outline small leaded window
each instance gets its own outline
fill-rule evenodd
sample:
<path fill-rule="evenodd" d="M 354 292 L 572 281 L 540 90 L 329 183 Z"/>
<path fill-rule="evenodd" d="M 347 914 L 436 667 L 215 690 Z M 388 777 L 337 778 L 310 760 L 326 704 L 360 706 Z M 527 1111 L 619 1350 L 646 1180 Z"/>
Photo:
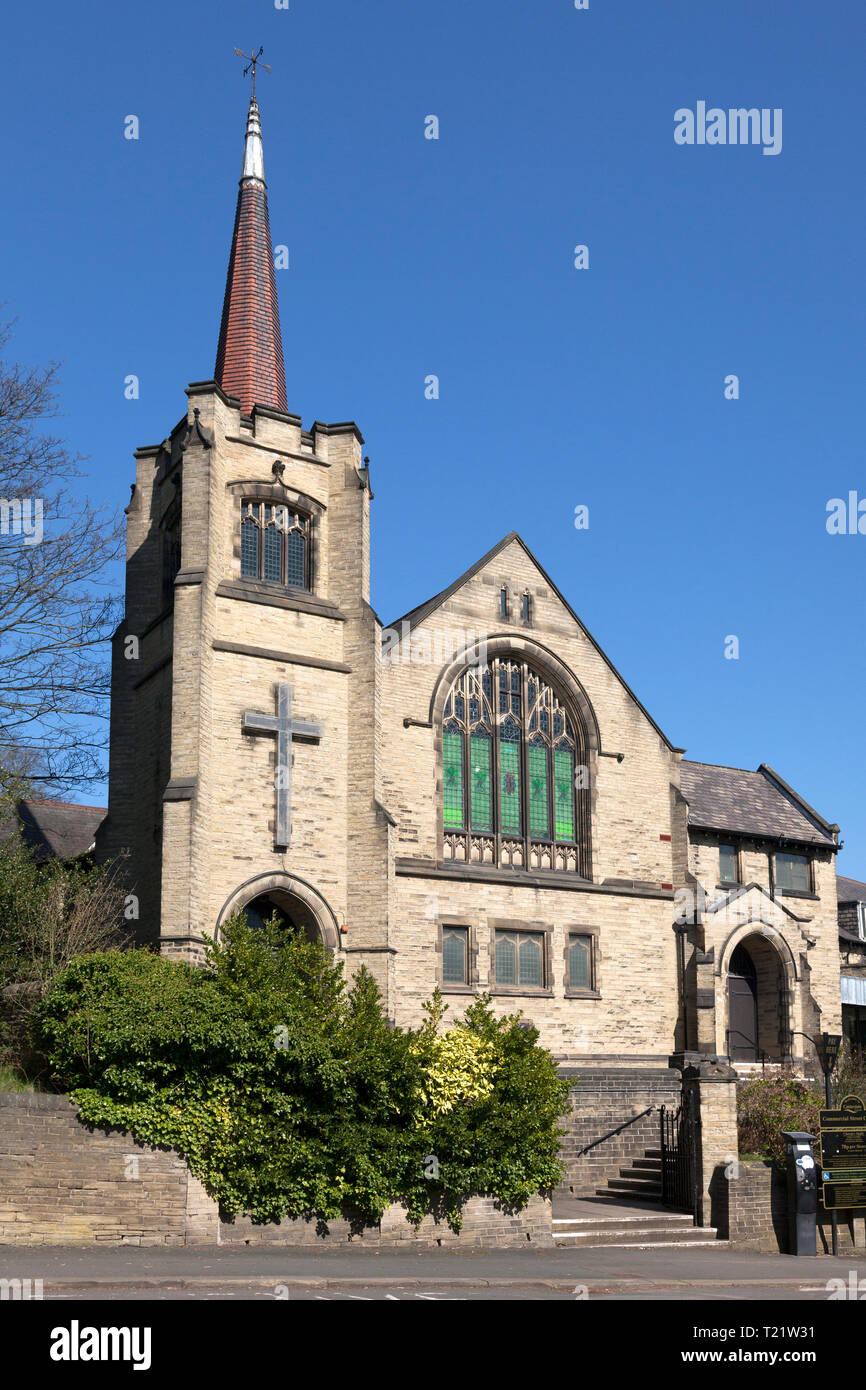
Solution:
<path fill-rule="evenodd" d="M 442 976 L 444 984 L 468 984 L 468 927 L 443 927 L 442 938 Z"/>
<path fill-rule="evenodd" d="M 738 883 L 738 855 L 736 847 L 731 845 L 721 845 L 719 849 L 720 883 Z"/>
<path fill-rule="evenodd" d="M 571 989 L 592 989 L 592 936 L 573 934 L 569 937 L 568 958 L 568 984 Z"/>
<path fill-rule="evenodd" d="M 775 854 L 775 872 L 776 886 L 780 888 L 808 892 L 810 888 L 809 861 L 806 856 L 790 853 L 780 853 Z"/>
<path fill-rule="evenodd" d="M 506 587 L 500 588 L 499 605 L 499 617 L 506 620 L 508 616 L 508 592 Z"/>
<path fill-rule="evenodd" d="M 443 786 L 443 823 L 447 858 L 520 867 L 569 869 L 584 873 L 588 862 L 588 799 L 583 780 L 578 787 L 577 771 L 585 762 L 582 731 L 550 685 L 526 663 L 503 656 L 485 666 L 468 668 L 456 681 L 446 697 L 442 730 Z"/>
<path fill-rule="evenodd" d="M 544 962 L 543 937 L 541 933 L 528 933 L 498 930 L 495 934 L 495 957 L 494 962 L 495 982 L 497 986 L 539 988 L 544 986 Z"/>
<path fill-rule="evenodd" d="M 522 596 L 522 619 L 524 623 L 529 623 L 531 616 L 531 597 L 528 592 L 524 592 Z"/>
<path fill-rule="evenodd" d="M 284 587 L 310 589 L 309 532 L 310 518 L 286 505 L 246 500 L 242 507 L 241 536 L 241 576 Z"/>

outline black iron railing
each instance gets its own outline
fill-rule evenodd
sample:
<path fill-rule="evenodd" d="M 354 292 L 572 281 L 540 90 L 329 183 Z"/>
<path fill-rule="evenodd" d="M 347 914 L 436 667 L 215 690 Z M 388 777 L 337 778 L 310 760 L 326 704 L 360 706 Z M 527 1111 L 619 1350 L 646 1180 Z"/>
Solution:
<path fill-rule="evenodd" d="M 690 1089 L 683 1095 L 683 1099 L 676 1111 L 664 1106 L 660 1108 L 661 1186 L 661 1201 L 664 1206 L 691 1213 L 694 1223 L 698 1225 L 700 1210 L 697 1131 L 694 1094 Z"/>

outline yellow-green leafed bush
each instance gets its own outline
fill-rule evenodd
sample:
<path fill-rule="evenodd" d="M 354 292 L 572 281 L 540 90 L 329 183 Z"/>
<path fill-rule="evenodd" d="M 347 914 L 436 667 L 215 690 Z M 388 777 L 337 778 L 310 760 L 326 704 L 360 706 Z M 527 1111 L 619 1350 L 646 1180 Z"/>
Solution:
<path fill-rule="evenodd" d="M 423 1107 L 434 1115 L 446 1114 L 462 1103 L 476 1103 L 486 1100 L 492 1093 L 494 1084 L 495 1054 L 493 1047 L 487 1040 L 457 1024 L 443 1034 L 437 1035 L 424 1046 L 418 1048 L 426 1063 L 418 1093 Z"/>

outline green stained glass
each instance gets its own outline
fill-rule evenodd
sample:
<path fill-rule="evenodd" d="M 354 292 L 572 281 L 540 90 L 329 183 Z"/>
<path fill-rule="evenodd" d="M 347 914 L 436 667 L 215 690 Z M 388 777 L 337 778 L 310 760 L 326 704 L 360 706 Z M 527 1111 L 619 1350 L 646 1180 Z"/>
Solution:
<path fill-rule="evenodd" d="M 568 750 L 556 750 L 554 754 L 554 785 L 556 832 L 556 841 L 573 842 L 575 837 L 574 812 L 574 755 Z"/>
<path fill-rule="evenodd" d="M 520 761 L 519 728 L 507 719 L 500 728 L 500 831 L 505 834 L 521 834 L 520 794 Z"/>
<path fill-rule="evenodd" d="M 447 731 L 443 733 L 443 782 L 444 824 L 445 828 L 464 828 L 463 734 L 459 732 Z"/>
<path fill-rule="evenodd" d="M 491 741 L 489 736 L 473 734 L 470 740 L 471 829 L 482 831 L 492 829 L 491 789 Z"/>
<path fill-rule="evenodd" d="M 548 749 L 544 744 L 529 747 L 529 801 L 530 833 L 532 837 L 548 838 L 549 834 L 548 788 L 549 778 Z"/>

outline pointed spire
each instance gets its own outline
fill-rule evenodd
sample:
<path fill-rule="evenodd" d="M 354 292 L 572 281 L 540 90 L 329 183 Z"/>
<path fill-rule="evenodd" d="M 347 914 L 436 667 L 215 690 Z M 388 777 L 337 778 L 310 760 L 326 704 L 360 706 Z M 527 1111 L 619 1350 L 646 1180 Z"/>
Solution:
<path fill-rule="evenodd" d="M 285 375 L 264 169 L 260 113 L 254 96 L 249 106 L 243 162 L 229 262 L 214 378 L 227 394 L 240 398 L 243 414 L 250 414 L 255 403 L 283 412 L 287 410 Z"/>

